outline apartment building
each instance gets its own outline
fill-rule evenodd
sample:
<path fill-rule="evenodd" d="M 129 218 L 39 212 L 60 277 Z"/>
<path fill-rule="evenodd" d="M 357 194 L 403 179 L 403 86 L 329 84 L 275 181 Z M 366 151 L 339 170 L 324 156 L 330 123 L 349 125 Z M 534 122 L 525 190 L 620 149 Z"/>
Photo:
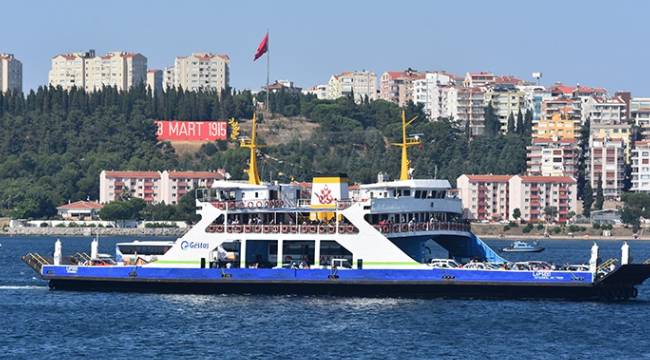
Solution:
<path fill-rule="evenodd" d="M 0 94 L 10 92 L 22 92 L 22 63 L 11 54 L 0 53 Z"/>
<path fill-rule="evenodd" d="M 640 98 L 632 98 L 630 102 L 630 118 L 634 123 L 637 126 L 641 129 L 641 132 L 644 137 L 650 136 L 650 98 Z"/>
<path fill-rule="evenodd" d="M 632 175 L 631 182 L 632 184 L 631 191 L 640 192 L 645 192 L 650 193 L 650 140 L 642 140 L 634 143 L 634 148 L 632 151 L 631 159 Z"/>
<path fill-rule="evenodd" d="M 566 98 L 554 98 L 543 101 L 542 106 L 541 119 L 552 119 L 553 115 L 558 114 L 560 115 L 562 119 L 575 121 L 578 126 L 583 123 L 582 106 L 582 102 L 580 99 Z"/>
<path fill-rule="evenodd" d="M 577 186 L 574 178 L 563 176 L 480 175 L 467 175 L 463 174 L 457 180 L 457 185 L 466 216 L 471 219 L 480 220 L 514 220 L 512 215 L 515 209 L 519 209 L 521 213 L 521 219 L 530 222 L 545 221 L 544 209 L 548 206 L 557 208 L 557 214 L 554 221 L 565 222 L 569 219 L 568 213 L 576 210 L 577 204 Z"/>
<path fill-rule="evenodd" d="M 421 78 L 413 81 L 413 100 L 415 104 L 422 104 L 429 119 L 434 121 L 440 118 L 452 118 L 457 112 L 457 98 L 458 92 L 455 86 L 455 79 L 453 75 L 442 72 L 428 72 Z"/>
<path fill-rule="evenodd" d="M 598 138 L 591 135 L 590 142 L 589 169 L 589 177 L 592 188 L 595 192 L 597 188 L 599 178 L 602 182 L 603 193 L 606 199 L 619 199 L 623 188 L 625 159 L 625 143 L 621 140 L 613 140 L 605 138 Z"/>
<path fill-rule="evenodd" d="M 533 138 L 531 145 L 527 146 L 527 174 L 533 176 L 566 176 L 575 178 L 577 175 L 577 168 L 580 151 L 578 144 L 574 139 L 542 138 Z"/>
<path fill-rule="evenodd" d="M 510 218 L 508 181 L 512 177 L 509 175 L 468 175 L 464 174 L 457 178 L 457 186 L 459 195 L 463 205 L 465 217 L 481 221 L 484 220 L 502 220 Z"/>
<path fill-rule="evenodd" d="M 496 84 L 489 87 L 485 94 L 485 100 L 486 104 L 491 104 L 495 114 L 498 118 L 501 124 L 501 131 L 505 133 L 507 131 L 508 119 L 511 115 L 516 122 L 517 114 L 521 111 L 522 115 L 526 112 L 525 93 L 511 84 Z"/>
<path fill-rule="evenodd" d="M 577 125 L 577 121 L 563 118 L 560 113 L 555 113 L 549 118 L 543 118 L 533 125 L 533 132 L 532 137 L 535 139 L 550 139 L 567 140 L 572 141 L 579 138 L 580 134 L 579 129 Z"/>
<path fill-rule="evenodd" d="M 464 79 L 463 84 L 464 87 L 482 87 L 486 86 L 495 82 L 496 77 L 493 73 L 489 72 L 467 72 Z"/>
<path fill-rule="evenodd" d="M 485 102 L 485 90 L 481 88 L 463 87 L 456 87 L 456 112 L 452 114 L 453 118 L 461 124 L 469 124 L 471 136 L 477 136 L 485 134 L 485 106 L 487 105 Z"/>
<path fill-rule="evenodd" d="M 377 98 L 377 93 L 376 76 L 374 72 L 367 71 L 363 70 L 364 71 L 343 72 L 343 73 L 331 76 L 327 86 L 327 99 L 336 99 L 341 97 L 354 95 L 354 101 L 358 103 L 363 101 L 366 97 L 370 100 L 373 100 Z"/>
<path fill-rule="evenodd" d="M 583 118 L 585 120 L 589 120 L 592 125 L 596 124 L 611 125 L 621 124 L 627 122 L 627 104 L 625 100 L 619 97 L 608 98 L 591 96 L 584 99 L 582 106 Z"/>
<path fill-rule="evenodd" d="M 577 206 L 577 185 L 574 177 L 560 176 L 528 176 L 514 175 L 509 180 L 509 205 L 512 210 L 519 209 L 521 213 L 521 219 L 530 222 L 540 222 L 546 220 L 545 209 L 551 207 L 556 209 L 556 215 L 553 221 L 562 223 L 566 223 L 569 219 L 569 212 L 576 212 Z M 512 213 L 510 219 L 513 220 Z"/>
<path fill-rule="evenodd" d="M 324 85 L 320 84 L 322 85 L 317 85 L 310 88 L 304 89 L 302 91 L 303 94 L 308 95 L 315 95 L 319 100 L 323 99 L 327 99 L 327 85 Z"/>
<path fill-rule="evenodd" d="M 222 168 L 215 172 L 201 171 L 118 171 L 101 171 L 100 176 L 100 203 L 105 204 L 123 197 L 140 198 L 149 203 L 177 204 L 186 193 L 200 187 L 210 187 L 215 180 L 221 180 L 225 178 L 225 172 Z"/>
<path fill-rule="evenodd" d="M 405 106 L 408 102 L 414 100 L 414 82 L 425 77 L 426 73 L 417 71 L 410 69 L 403 71 L 393 71 L 385 72 L 380 76 L 379 97 L 380 99 L 398 104 L 401 107 Z"/>
<path fill-rule="evenodd" d="M 83 89 L 89 92 L 98 90 L 105 86 L 115 87 L 119 90 L 127 90 L 132 87 L 145 83 L 146 79 L 147 59 L 139 53 L 121 52 L 116 51 L 110 52 L 103 56 L 96 56 L 94 49 L 87 52 L 81 52 L 55 55 L 51 61 L 51 69 L 48 75 L 48 81 L 51 86 L 60 86 L 67 90 L 74 88 Z"/>
<path fill-rule="evenodd" d="M 543 102 L 552 98 L 551 94 L 546 90 L 544 86 L 538 85 L 522 84 L 524 85 L 517 85 L 516 88 L 523 92 L 525 100 L 525 104 L 526 109 L 532 111 L 532 119 L 533 125 L 542 119 L 542 106 Z"/>
<path fill-rule="evenodd" d="M 149 69 L 147 72 L 146 80 L 147 88 L 151 91 L 152 95 L 160 94 L 163 90 L 163 70 Z"/>
<path fill-rule="evenodd" d="M 191 91 L 221 91 L 229 86 L 229 64 L 230 60 L 227 55 L 222 55 L 202 52 L 200 53 L 193 53 L 189 56 L 180 57 L 176 57 L 174 67 L 165 69 L 164 80 L 164 88 L 180 88 Z"/>

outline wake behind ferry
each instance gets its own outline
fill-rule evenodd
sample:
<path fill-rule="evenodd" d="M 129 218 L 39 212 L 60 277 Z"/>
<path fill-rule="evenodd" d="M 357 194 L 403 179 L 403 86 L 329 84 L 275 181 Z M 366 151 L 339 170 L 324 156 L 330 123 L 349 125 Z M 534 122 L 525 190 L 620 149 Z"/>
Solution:
<path fill-rule="evenodd" d="M 621 262 L 612 259 L 599 264 L 598 245 L 593 245 L 589 263 L 558 267 L 542 261 L 512 263 L 503 258 L 472 232 L 468 221 L 464 219 L 461 201 L 450 194 L 451 184 L 445 180 L 412 178 L 407 148 L 419 144 L 419 139 L 407 136 L 406 128 L 410 123 L 402 112 L 402 142 L 394 144 L 402 151 L 400 179 L 361 185 L 353 188 L 343 174 L 313 178 L 309 197 L 298 184 L 263 183 L 258 175 L 256 159 L 256 121 L 254 116 L 250 139 L 243 139 L 241 145 L 250 149 L 248 181 L 216 181 L 210 189 L 197 190 L 196 208 L 201 219 L 183 236 L 175 241 L 117 243 L 115 257 L 98 253 L 98 240 L 92 240 L 90 255 L 79 253 L 63 258 L 61 241 L 56 241 L 52 259 L 32 252 L 22 257 L 53 290 L 84 290 L 215 294 L 226 293 L 277 294 L 311 294 L 404 297 L 547 298 L 624 300 L 638 296 L 636 287 L 650 276 L 650 264 L 629 264 L 629 245 L 623 245 Z M 432 248 L 441 247 L 448 253 L 445 258 L 434 258 Z"/>

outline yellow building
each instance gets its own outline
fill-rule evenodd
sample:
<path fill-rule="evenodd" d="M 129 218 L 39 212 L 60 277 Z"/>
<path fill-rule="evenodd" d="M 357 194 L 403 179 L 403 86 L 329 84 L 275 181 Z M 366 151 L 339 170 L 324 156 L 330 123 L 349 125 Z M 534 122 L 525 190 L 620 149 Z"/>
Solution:
<path fill-rule="evenodd" d="M 551 119 L 541 119 L 538 123 L 533 126 L 533 137 L 537 139 L 545 139 L 572 140 L 579 138 L 579 126 L 575 120 L 564 118 L 558 113 L 551 115 Z"/>
<path fill-rule="evenodd" d="M 631 154 L 631 126 L 626 123 L 622 124 L 611 125 L 599 124 L 592 124 L 590 130 L 592 138 L 599 139 L 606 139 L 613 142 L 622 142 L 625 149 L 624 153 L 626 162 L 629 162 Z"/>

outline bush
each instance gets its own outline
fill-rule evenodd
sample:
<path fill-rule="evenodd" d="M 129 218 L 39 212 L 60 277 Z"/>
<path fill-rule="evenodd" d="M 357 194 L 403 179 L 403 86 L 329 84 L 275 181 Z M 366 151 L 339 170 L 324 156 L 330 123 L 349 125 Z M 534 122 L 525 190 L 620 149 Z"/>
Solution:
<path fill-rule="evenodd" d="M 544 225 L 540 223 L 541 224 L 539 224 L 536 226 L 537 230 L 544 230 Z"/>
<path fill-rule="evenodd" d="M 600 229 L 601 227 L 599 223 L 593 223 L 592 225 L 593 229 Z"/>
<path fill-rule="evenodd" d="M 505 225 L 503 228 L 503 232 L 506 232 L 510 230 L 510 226 L 509 225 Z"/>
<path fill-rule="evenodd" d="M 533 230 L 533 225 L 531 224 L 527 224 L 522 230 L 523 233 L 528 233 Z"/>
<path fill-rule="evenodd" d="M 512 228 L 517 228 L 518 226 L 518 224 L 516 222 L 512 221 L 510 221 L 508 225 L 509 226 Z"/>
<path fill-rule="evenodd" d="M 40 225 L 41 228 L 45 228 L 49 226 L 47 222 L 42 222 Z"/>
<path fill-rule="evenodd" d="M 67 226 L 63 223 L 60 223 L 55 226 L 58 228 L 63 228 Z"/>
<path fill-rule="evenodd" d="M 559 234 L 560 233 L 562 229 L 560 227 L 556 226 L 551 229 L 551 232 L 555 234 Z"/>
<path fill-rule="evenodd" d="M 569 232 L 574 232 L 585 231 L 581 229 L 583 228 L 582 227 L 577 225 L 571 224 L 570 226 L 569 224 L 568 228 L 567 228 Z"/>
<path fill-rule="evenodd" d="M 613 225 L 611 224 L 603 224 L 602 226 L 601 224 L 601 229 L 604 230 L 611 230 L 613 229 Z"/>

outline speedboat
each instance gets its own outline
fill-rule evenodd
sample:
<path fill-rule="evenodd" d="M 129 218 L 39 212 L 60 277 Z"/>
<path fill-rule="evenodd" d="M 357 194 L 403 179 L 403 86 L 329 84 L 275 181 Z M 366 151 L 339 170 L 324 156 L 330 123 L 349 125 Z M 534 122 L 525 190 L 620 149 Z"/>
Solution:
<path fill-rule="evenodd" d="M 510 246 L 501 249 L 504 252 L 542 252 L 546 248 L 540 247 L 537 241 L 536 241 L 531 244 L 524 241 L 516 241 Z"/>

